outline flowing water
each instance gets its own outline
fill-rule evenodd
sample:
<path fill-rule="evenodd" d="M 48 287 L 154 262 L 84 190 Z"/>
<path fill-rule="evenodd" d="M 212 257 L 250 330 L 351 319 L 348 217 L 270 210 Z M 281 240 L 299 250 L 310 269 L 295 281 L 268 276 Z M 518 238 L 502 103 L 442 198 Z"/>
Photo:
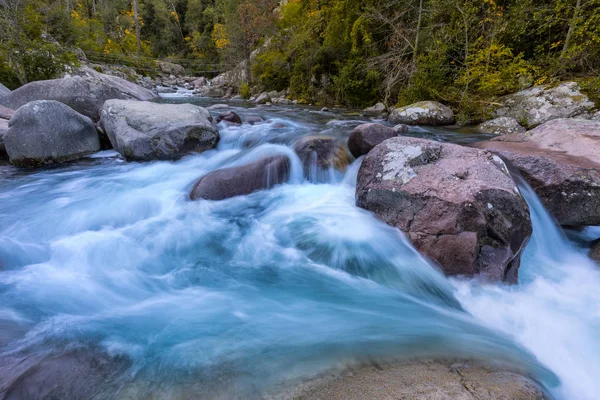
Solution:
<path fill-rule="evenodd" d="M 402 234 L 355 206 L 354 189 L 360 159 L 343 174 L 332 171 L 324 184 L 304 181 L 301 164 L 289 146 L 302 135 L 320 133 L 343 137 L 363 119 L 358 115 L 283 108 L 237 108 L 242 118 L 259 114 L 269 122 L 239 127 L 219 126 L 223 138 L 217 149 L 174 162 L 124 163 L 109 150 L 83 161 L 40 171 L 22 171 L 6 166 L 1 170 L 0 198 L 0 399 L 39 398 L 75 385 L 90 398 L 191 398 L 249 398 L 351 363 L 419 357 L 468 358 L 515 368 L 535 377 L 557 399 L 597 399 L 600 389 L 600 272 L 578 244 L 598 235 L 598 230 L 581 233 L 579 242 L 567 240 L 526 185 L 520 185 L 532 211 L 534 232 L 523 257 L 518 286 L 484 285 L 472 280 L 446 278 L 415 251 Z M 271 154 L 286 154 L 292 161 L 291 181 L 272 189 L 217 202 L 189 201 L 187 195 L 194 181 L 205 173 L 226 166 L 241 165 Z M 483 137 L 453 131 L 413 128 L 410 134 L 464 144 Z M 89 371 L 69 370 L 69 357 L 86 360 L 86 353 L 93 361 Z"/>

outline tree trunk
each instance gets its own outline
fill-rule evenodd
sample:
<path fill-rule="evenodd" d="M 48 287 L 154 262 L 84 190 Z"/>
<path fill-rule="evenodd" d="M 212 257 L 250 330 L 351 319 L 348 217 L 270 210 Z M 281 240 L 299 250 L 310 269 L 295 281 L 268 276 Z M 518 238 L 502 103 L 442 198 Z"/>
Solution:
<path fill-rule="evenodd" d="M 136 31 L 137 51 L 138 55 L 142 54 L 141 53 L 141 49 L 140 30 L 138 14 L 138 9 L 137 0 L 133 0 L 134 12 L 135 25 Z"/>
<path fill-rule="evenodd" d="M 578 19 L 581 6 L 581 0 L 577 0 L 575 9 L 573 15 L 573 16 L 570 22 L 567 34 L 562 50 L 561 54 L 561 58 L 565 58 L 571 38 L 573 32 Z"/>
<path fill-rule="evenodd" d="M 422 18 L 423 4 L 423 0 L 419 0 L 418 20 L 417 25 L 413 55 L 413 63 L 416 63 L 419 41 L 419 37 L 421 26 Z"/>

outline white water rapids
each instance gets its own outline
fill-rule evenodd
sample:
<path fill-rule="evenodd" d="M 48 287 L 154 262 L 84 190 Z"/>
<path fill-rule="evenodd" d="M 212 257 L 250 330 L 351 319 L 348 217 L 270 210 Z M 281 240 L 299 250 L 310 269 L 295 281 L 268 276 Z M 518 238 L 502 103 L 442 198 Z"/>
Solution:
<path fill-rule="evenodd" d="M 303 180 L 301 164 L 289 146 L 301 135 L 323 131 L 343 137 L 359 122 L 353 116 L 274 109 L 236 109 L 241 115 L 262 114 L 271 122 L 243 127 L 220 126 L 222 140 L 217 149 L 174 162 L 125 163 L 107 153 L 79 162 L 31 172 L 4 167 L 0 184 L 0 358 L 0 398 L 10 399 L 20 367 L 34 355 L 59 353 L 76 348 L 92 349 L 129 360 L 121 371 L 95 388 L 94 398 L 173 395 L 204 387 L 205 395 L 229 393 L 249 398 L 282 383 L 303 379 L 333 368 L 367 360 L 418 357 L 457 357 L 507 365 L 533 375 L 557 399 L 596 400 L 600 392 L 600 269 L 577 243 L 566 238 L 527 186 L 521 189 L 531 208 L 534 232 L 523 257 L 518 286 L 484 285 L 472 280 L 446 278 L 415 251 L 399 231 L 378 221 L 369 212 L 356 208 L 354 194 L 358 160 L 343 174 L 332 172 L 328 183 L 314 184 Z M 292 181 L 272 189 L 217 202 L 189 201 L 187 195 L 195 179 L 222 166 L 240 165 L 273 154 L 286 154 L 292 161 Z M 470 136 L 452 132 L 417 129 L 411 133 L 456 143 L 472 140 Z M 593 228 L 579 235 L 600 236 Z"/>

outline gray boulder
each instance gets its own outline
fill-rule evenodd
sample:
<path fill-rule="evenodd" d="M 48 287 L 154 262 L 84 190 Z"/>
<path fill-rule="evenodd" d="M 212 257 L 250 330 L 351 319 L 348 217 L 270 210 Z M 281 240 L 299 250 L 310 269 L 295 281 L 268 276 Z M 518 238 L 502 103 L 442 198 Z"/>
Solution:
<path fill-rule="evenodd" d="M 475 143 L 476 147 L 486 149 L 498 154 L 512 163 L 537 194 L 544 205 L 560 224 L 572 226 L 600 225 L 600 121 L 594 121 L 575 119 L 556 119 L 545 123 L 526 133 L 504 135 L 491 140 Z"/>
<path fill-rule="evenodd" d="M 348 147 L 353 156 L 357 158 L 369 152 L 377 145 L 387 139 L 397 136 L 395 129 L 380 124 L 372 123 L 368 123 L 366 124 L 361 124 L 354 128 L 350 134 L 348 141 Z"/>
<path fill-rule="evenodd" d="M 0 98 L 10 93 L 12 91 L 9 89 L 1 83 L 0 84 Z"/>
<path fill-rule="evenodd" d="M 484 122 L 477 126 L 477 130 L 481 133 L 500 135 L 516 133 L 523 133 L 527 130 L 519 124 L 517 120 L 511 117 L 499 117 L 485 122 Z"/>
<path fill-rule="evenodd" d="M 27 167 L 72 160 L 100 150 L 99 138 L 94 124 L 89 118 L 78 113 L 64 104 L 57 101 L 42 101 L 30 102 L 16 111 L 9 123 L 9 128 L 3 139 L 10 162 L 15 165 Z"/>
<path fill-rule="evenodd" d="M 511 117 L 515 119 L 526 128 L 530 129 L 543 123 L 554 119 L 572 117 L 585 113 L 594 108 L 594 104 L 585 94 L 581 93 L 579 85 L 574 82 L 565 82 L 555 86 L 547 85 L 536 86 L 513 94 L 502 97 L 498 102 L 503 104 L 494 110 L 495 117 Z"/>
<path fill-rule="evenodd" d="M 265 158 L 245 165 L 217 170 L 213 171 L 202 177 L 196 182 L 190 194 L 192 200 L 204 199 L 209 200 L 220 200 L 241 195 L 246 195 L 258 191 L 270 188 L 277 184 L 285 183 L 289 178 L 290 172 L 290 160 L 284 155 Z"/>
<path fill-rule="evenodd" d="M 380 115 L 386 112 L 387 111 L 387 107 L 383 103 L 379 102 L 372 106 L 364 109 L 363 110 L 364 113 L 372 115 Z"/>
<path fill-rule="evenodd" d="M 519 193 L 514 182 L 501 159 L 488 152 L 456 145 L 409 137 L 396 137 L 387 140 L 377 146 L 366 155 L 359 170 L 356 193 L 357 205 L 372 212 L 383 221 L 404 231 L 418 250 L 438 263 L 447 275 L 479 276 L 490 281 L 516 282 L 521 251 L 531 235 L 532 227 L 527 204 Z"/>
<path fill-rule="evenodd" d="M 4 153 L 5 152 L 5 148 L 3 139 L 5 134 L 8 130 L 9 129 L 8 124 L 9 124 L 9 120 L 4 119 L 0 118 L 0 153 Z"/>
<path fill-rule="evenodd" d="M 100 110 L 107 99 L 123 99 L 150 100 L 156 97 L 151 91 L 119 77 L 99 73 L 89 68 L 82 68 L 77 76 L 70 76 L 59 79 L 32 82 L 25 85 L 0 98 L 0 105 L 13 109 L 17 109 L 25 104 L 35 100 L 56 100 L 67 105 L 76 111 L 96 121 L 100 118 Z"/>
<path fill-rule="evenodd" d="M 409 127 L 406 125 L 402 124 L 398 124 L 393 127 L 394 131 L 398 134 L 396 135 L 401 135 L 409 132 Z"/>
<path fill-rule="evenodd" d="M 306 136 L 299 139 L 294 146 L 294 150 L 302 162 L 305 175 L 312 181 L 322 182 L 327 180 L 329 169 L 335 169 L 344 172 L 349 164 L 350 158 L 346 147 L 342 141 L 330 136 L 316 135 L 314 136 Z"/>
<path fill-rule="evenodd" d="M 178 64 L 166 61 L 160 61 L 159 60 L 158 65 L 162 73 L 169 75 L 180 76 L 184 75 L 185 71 L 184 67 Z"/>
<path fill-rule="evenodd" d="M 108 100 L 102 108 L 100 124 L 108 136 L 113 147 L 127 160 L 144 161 L 156 159 L 165 160 L 177 159 L 190 152 L 200 152 L 215 147 L 219 140 L 219 133 L 208 111 L 201 107 L 190 104 L 161 104 L 157 103 L 125 100 Z"/>
<path fill-rule="evenodd" d="M 422 101 L 406 106 L 392 109 L 388 118 L 391 123 L 395 124 L 418 125 L 429 125 L 433 126 L 450 125 L 454 123 L 455 119 L 453 111 L 449 108 L 440 103 L 432 101 Z"/>
<path fill-rule="evenodd" d="M 253 101 L 257 104 L 265 104 L 269 102 L 271 102 L 271 97 L 268 93 L 264 92 L 262 93 Z"/>

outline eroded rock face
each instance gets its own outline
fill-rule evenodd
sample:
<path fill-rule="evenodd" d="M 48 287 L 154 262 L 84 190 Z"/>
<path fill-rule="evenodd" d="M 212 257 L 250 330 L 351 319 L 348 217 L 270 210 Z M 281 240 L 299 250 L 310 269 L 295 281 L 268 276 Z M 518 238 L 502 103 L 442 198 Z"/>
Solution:
<path fill-rule="evenodd" d="M 349 164 L 349 157 L 344 143 L 334 137 L 318 135 L 320 136 L 305 136 L 298 140 L 294 146 L 294 150 L 299 157 L 303 165 L 305 175 L 312 181 L 323 181 L 328 170 L 332 168 L 344 172 Z"/>
<path fill-rule="evenodd" d="M 576 82 L 565 82 L 555 86 L 545 85 L 537 86 L 512 94 L 502 97 L 499 101 L 502 105 L 494 111 L 495 117 L 511 117 L 515 119 L 526 128 L 530 129 L 553 119 L 572 117 L 585 113 L 594 108 L 594 104 L 585 94 L 581 93 L 580 88 Z"/>
<path fill-rule="evenodd" d="M 515 133 L 523 133 L 527 130 L 519 124 L 517 120 L 511 117 L 500 117 L 484 122 L 477 126 L 477 130 L 482 133 L 487 133 L 491 134 L 500 135 Z"/>
<path fill-rule="evenodd" d="M 66 105 L 57 101 L 43 100 L 31 102 L 18 109 L 9 122 L 9 130 L 4 134 L 3 141 L 11 163 L 18 166 L 30 167 L 52 163 L 72 160 L 100 150 L 100 144 L 94 123 L 88 118 L 78 113 Z"/>
<path fill-rule="evenodd" d="M 242 125 L 242 120 L 240 116 L 236 113 L 232 111 L 227 111 L 229 112 L 222 113 L 217 116 L 216 121 L 218 123 L 222 121 L 232 124 Z"/>
<path fill-rule="evenodd" d="M 79 75 L 57 79 L 31 82 L 0 98 L 0 104 L 9 108 L 16 109 L 32 101 L 39 100 L 55 100 L 67 105 L 76 111 L 96 121 L 100 118 L 100 111 L 105 101 L 111 99 L 123 99 L 150 100 L 156 97 L 153 92 L 138 85 L 118 77 L 99 73 L 89 68 L 82 68 Z"/>
<path fill-rule="evenodd" d="M 348 141 L 348 147 L 353 156 L 357 158 L 369 152 L 377 145 L 387 139 L 397 136 L 397 132 L 392 128 L 380 124 L 372 123 L 359 125 L 351 131 Z"/>
<path fill-rule="evenodd" d="M 447 275 L 479 276 L 487 280 L 516 282 L 521 251 L 530 237 L 532 229 L 528 206 L 521 196 L 501 159 L 487 152 L 456 145 L 409 137 L 396 137 L 385 141 L 373 149 L 364 159 L 358 174 L 356 197 L 358 206 L 374 212 L 383 221 L 404 231 L 418 250 L 437 262 Z"/>
<path fill-rule="evenodd" d="M 220 138 L 218 131 L 208 111 L 201 107 L 190 104 L 161 104 L 150 102 L 119 100 L 109 100 L 104 105 L 102 109 L 100 124 L 108 136 L 113 147 L 128 160 L 144 161 L 156 159 L 167 160 L 177 159 L 186 154 L 193 152 L 200 152 L 213 148 L 218 142 Z"/>
<path fill-rule="evenodd" d="M 534 129 L 523 134 L 513 134 L 501 136 L 488 141 L 476 143 L 476 147 L 483 148 L 498 154 L 512 163 L 531 186 L 547 209 L 561 225 L 579 226 L 592 225 L 600 225 L 600 121 L 595 121 L 572 119 L 556 119 L 545 123 Z"/>
<path fill-rule="evenodd" d="M 490 368 L 468 363 L 431 361 L 427 362 L 413 362 L 397 365 L 369 366 L 346 371 L 338 376 L 326 378 L 295 389 L 294 400 L 327 400 L 331 399 L 360 400 L 418 399 L 427 400 L 549 400 L 540 384 L 527 377 L 515 372 Z M 284 399 L 286 395 L 274 396 L 275 399 Z"/>
<path fill-rule="evenodd" d="M 434 126 L 449 125 L 453 124 L 455 120 L 454 114 L 452 110 L 440 103 L 432 101 L 422 101 L 403 107 L 392 109 L 388 118 L 391 123 L 395 124 L 418 125 L 430 125 Z"/>
<path fill-rule="evenodd" d="M 204 199 L 209 200 L 220 200 L 241 195 L 246 195 L 261 190 L 270 188 L 277 184 L 284 183 L 289 179 L 290 173 L 290 160 L 285 156 L 281 155 L 266 158 L 241 166 L 226 168 L 210 172 L 199 179 L 195 184 L 190 194 L 192 200 Z"/>

